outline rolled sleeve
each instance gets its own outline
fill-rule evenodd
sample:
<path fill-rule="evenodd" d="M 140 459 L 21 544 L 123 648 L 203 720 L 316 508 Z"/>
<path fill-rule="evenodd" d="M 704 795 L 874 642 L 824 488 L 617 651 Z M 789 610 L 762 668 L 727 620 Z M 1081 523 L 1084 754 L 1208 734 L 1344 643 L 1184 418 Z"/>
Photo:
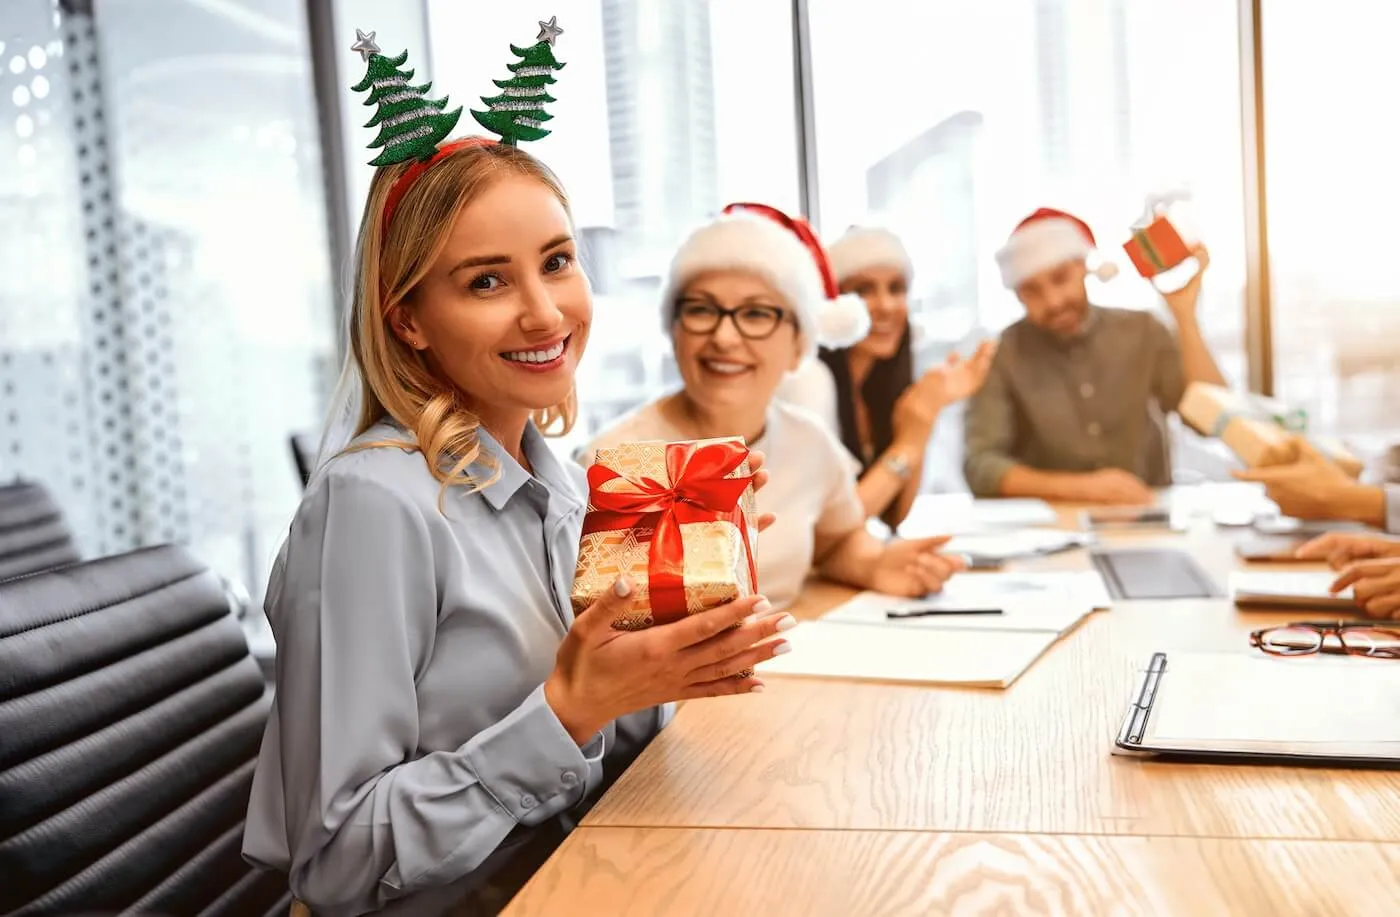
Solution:
<path fill-rule="evenodd" d="M 546 701 L 542 685 L 508 716 L 474 737 L 461 751 L 471 770 L 490 794 L 512 818 L 524 825 L 536 825 L 577 804 L 595 784 L 601 783 L 605 741 L 599 732 L 582 749 L 574 742 Z"/>
<path fill-rule="evenodd" d="M 1385 502 L 1385 525 L 1387 533 L 1400 534 L 1400 485 L 1394 484 L 1388 484 L 1384 486 Z"/>

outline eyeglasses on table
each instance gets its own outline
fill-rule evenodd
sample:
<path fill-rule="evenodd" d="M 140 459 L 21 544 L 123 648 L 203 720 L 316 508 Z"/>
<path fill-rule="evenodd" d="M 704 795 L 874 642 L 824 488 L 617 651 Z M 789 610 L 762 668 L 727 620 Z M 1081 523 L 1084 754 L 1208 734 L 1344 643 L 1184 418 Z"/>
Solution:
<path fill-rule="evenodd" d="M 1254 631 L 1250 635 L 1251 645 L 1271 655 L 1284 656 L 1298 656 L 1318 653 L 1400 659 L 1400 630 L 1362 622 L 1331 621 L 1327 622 L 1298 622 Z"/>

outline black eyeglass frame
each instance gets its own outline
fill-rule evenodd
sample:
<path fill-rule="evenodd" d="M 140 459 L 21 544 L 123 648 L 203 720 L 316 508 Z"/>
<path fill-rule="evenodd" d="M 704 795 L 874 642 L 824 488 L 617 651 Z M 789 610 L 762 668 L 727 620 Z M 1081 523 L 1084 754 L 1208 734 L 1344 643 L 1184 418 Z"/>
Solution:
<path fill-rule="evenodd" d="M 698 335 L 713 334 L 718 329 L 725 319 L 729 319 L 740 336 L 748 340 L 767 340 L 785 323 L 795 324 L 795 319 L 790 311 L 775 306 L 759 305 L 745 305 L 731 310 L 713 303 L 683 300 L 676 304 L 674 320 L 685 332 Z M 767 313 L 773 316 L 772 326 L 766 331 L 759 334 L 752 334 L 745 331 L 739 320 L 740 312 L 757 311 Z M 713 322 L 703 328 L 688 325 L 686 319 L 686 310 L 688 306 L 697 306 L 711 311 L 714 316 Z"/>

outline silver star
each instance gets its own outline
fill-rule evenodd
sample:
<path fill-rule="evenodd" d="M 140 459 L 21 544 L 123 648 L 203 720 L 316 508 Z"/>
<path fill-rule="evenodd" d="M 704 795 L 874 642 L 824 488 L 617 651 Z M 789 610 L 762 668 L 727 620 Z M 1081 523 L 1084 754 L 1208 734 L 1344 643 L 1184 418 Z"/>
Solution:
<path fill-rule="evenodd" d="M 542 41 L 546 42 L 552 46 L 559 35 L 563 34 L 564 30 L 557 26 L 557 16 L 552 16 L 550 20 L 546 21 L 538 21 L 541 30 L 536 39 L 537 42 Z"/>
<path fill-rule="evenodd" d="M 357 40 L 350 50 L 360 53 L 364 61 L 368 62 L 372 55 L 380 53 L 381 49 L 375 42 L 376 31 L 372 31 L 367 34 L 357 28 Z"/>

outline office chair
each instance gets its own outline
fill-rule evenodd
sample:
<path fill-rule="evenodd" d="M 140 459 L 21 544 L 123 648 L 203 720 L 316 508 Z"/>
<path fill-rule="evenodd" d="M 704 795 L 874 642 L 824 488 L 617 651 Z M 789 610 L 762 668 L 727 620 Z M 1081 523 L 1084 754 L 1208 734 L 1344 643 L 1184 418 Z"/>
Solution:
<path fill-rule="evenodd" d="M 100 912 L 227 917 L 287 915 L 290 902 L 285 876 L 253 869 L 241 857 L 243 826 L 255 762 L 271 698 L 217 577 L 182 548 L 163 545 L 0 582 L 0 876 L 0 911 L 13 917 Z"/>
<path fill-rule="evenodd" d="M 28 480 L 0 486 L 0 581 L 79 561 L 80 557 L 60 508 L 43 485 Z"/>

